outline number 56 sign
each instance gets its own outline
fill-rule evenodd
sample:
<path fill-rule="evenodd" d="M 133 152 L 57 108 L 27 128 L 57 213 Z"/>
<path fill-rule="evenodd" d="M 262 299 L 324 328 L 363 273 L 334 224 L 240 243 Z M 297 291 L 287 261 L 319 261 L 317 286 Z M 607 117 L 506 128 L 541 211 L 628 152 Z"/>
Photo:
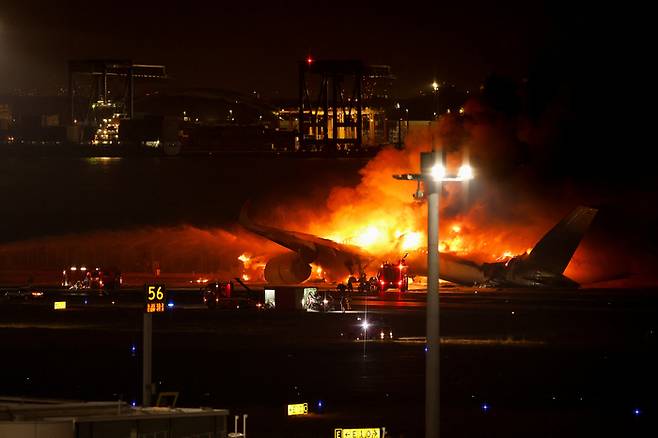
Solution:
<path fill-rule="evenodd" d="M 146 284 L 145 287 L 145 313 L 157 313 L 165 311 L 166 293 L 166 288 L 164 284 Z"/>

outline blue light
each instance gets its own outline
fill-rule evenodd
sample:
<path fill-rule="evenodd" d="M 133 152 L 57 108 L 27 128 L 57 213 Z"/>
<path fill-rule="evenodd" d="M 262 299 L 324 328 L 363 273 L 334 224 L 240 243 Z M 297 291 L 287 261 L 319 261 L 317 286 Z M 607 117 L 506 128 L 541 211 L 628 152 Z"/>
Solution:
<path fill-rule="evenodd" d="M 174 303 L 175 302 L 172 301 L 168 302 L 167 306 L 168 308 L 172 308 L 174 307 Z"/>
<path fill-rule="evenodd" d="M 132 407 L 135 407 L 136 405 L 136 401 L 132 401 L 131 403 Z"/>
<path fill-rule="evenodd" d="M 318 401 L 317 405 L 319 406 L 317 407 L 321 409 L 323 407 L 323 403 L 320 399 L 320 401 Z"/>
<path fill-rule="evenodd" d="M 84 301 L 85 306 L 87 303 L 88 305 L 88 301 L 86 298 Z"/>
<path fill-rule="evenodd" d="M 633 411 L 633 413 L 635 416 L 639 416 L 643 413 L 642 412 L 639 408 L 635 408 Z"/>
<path fill-rule="evenodd" d="M 429 349 L 428 346 L 425 346 L 424 349 L 425 352 L 428 352 Z"/>
<path fill-rule="evenodd" d="M 481 406 L 481 409 L 485 412 L 487 412 L 489 409 L 489 405 L 487 403 L 483 403 Z"/>
<path fill-rule="evenodd" d="M 136 352 L 136 348 L 135 344 L 132 344 L 131 347 L 131 354 L 134 356 Z"/>

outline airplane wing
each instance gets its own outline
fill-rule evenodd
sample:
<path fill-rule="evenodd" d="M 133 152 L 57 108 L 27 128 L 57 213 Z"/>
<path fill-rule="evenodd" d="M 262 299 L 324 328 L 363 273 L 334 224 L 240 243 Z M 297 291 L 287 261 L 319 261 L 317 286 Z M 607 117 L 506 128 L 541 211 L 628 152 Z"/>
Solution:
<path fill-rule="evenodd" d="M 272 241 L 298 254 L 304 263 L 319 263 L 320 265 L 333 267 L 340 266 L 346 267 L 351 273 L 356 267 L 361 268 L 373 258 L 370 254 L 356 246 L 343 244 L 310 234 L 282 229 L 252 222 L 247 215 L 248 202 L 242 209 L 240 214 L 239 223 L 248 230 Z"/>

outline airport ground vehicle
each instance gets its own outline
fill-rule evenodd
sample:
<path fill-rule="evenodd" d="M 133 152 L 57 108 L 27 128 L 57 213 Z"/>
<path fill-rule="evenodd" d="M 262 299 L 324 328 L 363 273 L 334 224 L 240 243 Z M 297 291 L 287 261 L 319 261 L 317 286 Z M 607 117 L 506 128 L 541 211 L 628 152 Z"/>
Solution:
<path fill-rule="evenodd" d="M 14 287 L 10 288 L 0 289 L 0 300 L 5 301 L 21 301 L 36 300 L 41 299 L 45 296 L 43 290 L 35 288 L 29 287 L 21 287 L 15 288 Z"/>
<path fill-rule="evenodd" d="M 215 281 L 207 284 L 201 289 L 203 294 L 202 298 L 204 303 L 208 308 L 212 309 L 217 307 L 225 301 L 230 299 L 233 286 L 232 281 Z"/>
<path fill-rule="evenodd" d="M 249 295 L 249 291 L 240 293 L 234 290 L 234 286 L 232 281 L 221 281 L 217 280 L 207 283 L 201 290 L 203 303 L 210 309 L 264 309 L 263 304 Z"/>
<path fill-rule="evenodd" d="M 397 263 L 392 263 L 386 262 L 381 265 L 377 274 L 377 278 L 379 285 L 379 292 L 384 293 L 387 289 L 392 288 L 399 289 L 400 292 L 406 292 L 408 289 L 409 278 L 408 273 L 408 268 L 404 257 Z"/>
<path fill-rule="evenodd" d="M 67 287 L 71 290 L 76 290 L 87 289 L 111 292 L 119 289 L 122 283 L 122 279 L 121 272 L 113 268 L 102 268 L 97 267 L 93 269 L 89 269 L 84 266 L 71 266 L 70 268 L 63 270 L 62 286 Z"/>
<path fill-rule="evenodd" d="M 101 286 L 107 290 L 116 290 L 120 288 L 123 282 L 121 272 L 115 269 L 103 269 L 101 272 Z"/>

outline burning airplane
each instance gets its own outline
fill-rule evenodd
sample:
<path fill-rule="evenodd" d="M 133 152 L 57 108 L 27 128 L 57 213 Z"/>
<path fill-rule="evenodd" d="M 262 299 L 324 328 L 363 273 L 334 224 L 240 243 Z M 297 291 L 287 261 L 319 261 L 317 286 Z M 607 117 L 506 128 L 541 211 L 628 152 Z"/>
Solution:
<path fill-rule="evenodd" d="M 488 263 L 481 263 L 458 256 L 452 253 L 440 251 L 440 279 L 467 286 L 577 288 L 579 284 L 563 274 L 581 240 L 597 213 L 596 209 L 585 207 L 578 207 L 547 232 L 530 251 L 503 261 Z M 311 276 L 312 270 L 311 263 L 336 272 L 342 270 L 343 274 L 358 274 L 377 257 L 359 246 L 341 243 L 314 235 L 257 224 L 250 221 L 244 207 L 240 217 L 240 222 L 247 230 L 266 238 L 292 251 L 278 255 L 269 260 L 265 266 L 264 277 L 269 283 L 300 283 L 305 281 Z M 425 258 L 420 251 L 409 261 L 410 271 L 422 275 L 426 270 Z"/>

